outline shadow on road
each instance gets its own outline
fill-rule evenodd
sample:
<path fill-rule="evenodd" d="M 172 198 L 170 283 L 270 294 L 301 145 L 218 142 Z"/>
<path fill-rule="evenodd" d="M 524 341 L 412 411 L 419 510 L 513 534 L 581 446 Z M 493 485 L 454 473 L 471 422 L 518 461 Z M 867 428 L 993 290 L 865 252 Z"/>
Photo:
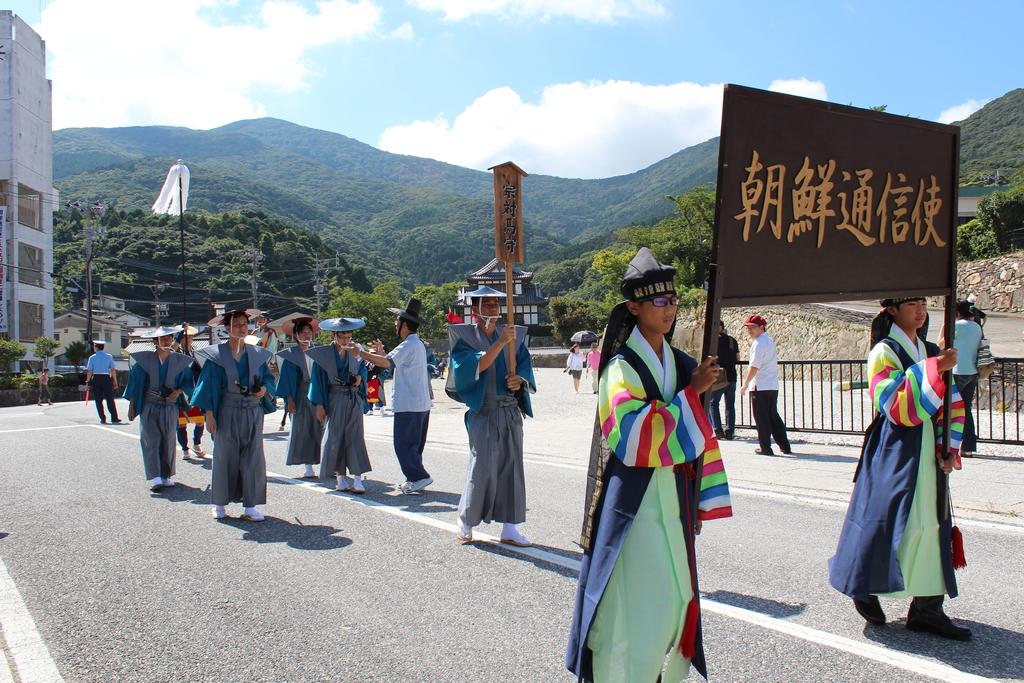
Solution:
<path fill-rule="evenodd" d="M 9 534 L 6 532 L 0 532 L 0 540 L 7 537 Z"/>
<path fill-rule="evenodd" d="M 188 502 L 199 505 L 210 505 L 210 486 L 203 489 L 192 487 L 178 482 L 174 486 L 165 488 L 155 492 L 151 492 L 151 498 L 156 499 L 163 499 L 173 502 Z"/>
<path fill-rule="evenodd" d="M 850 456 L 831 454 L 807 454 L 796 451 L 790 456 L 781 456 L 784 458 L 792 458 L 800 461 L 823 462 L 834 462 L 839 463 L 843 462 L 852 463 L 856 463 L 860 459 L 856 456 Z"/>
<path fill-rule="evenodd" d="M 529 563 L 540 569 L 546 570 L 574 580 L 578 578 L 579 572 L 575 569 L 570 569 L 540 558 L 535 558 L 518 552 L 515 548 L 495 543 L 473 543 L 471 548 L 513 560 Z M 582 558 L 582 553 L 567 551 L 563 549 L 537 544 L 533 544 L 533 548 L 578 561 Z"/>
<path fill-rule="evenodd" d="M 719 591 L 703 594 L 705 598 L 725 604 L 769 615 L 778 618 L 787 618 L 805 612 L 808 603 L 791 603 L 727 591 Z"/>
<path fill-rule="evenodd" d="M 950 641 L 935 635 L 906 631 L 904 619 L 883 626 L 865 627 L 864 634 L 868 639 L 892 649 L 919 656 L 931 657 L 964 672 L 996 679 L 1018 679 L 1024 671 L 1024 633 L 993 626 L 965 619 L 957 618 L 955 623 L 972 629 L 974 640 L 967 642 Z"/>
<path fill-rule="evenodd" d="M 352 539 L 337 535 L 341 529 L 324 525 L 304 525 L 297 518 L 295 523 L 279 518 L 267 516 L 264 522 L 255 523 L 231 517 L 220 520 L 221 524 L 244 531 L 242 540 L 260 543 L 285 543 L 288 547 L 300 550 L 337 550 L 351 545 Z"/>

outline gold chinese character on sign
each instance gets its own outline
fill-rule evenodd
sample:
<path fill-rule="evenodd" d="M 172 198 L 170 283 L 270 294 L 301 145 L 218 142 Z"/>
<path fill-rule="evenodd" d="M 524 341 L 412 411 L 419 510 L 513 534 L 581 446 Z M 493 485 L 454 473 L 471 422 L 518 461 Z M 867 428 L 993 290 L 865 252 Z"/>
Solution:
<path fill-rule="evenodd" d="M 817 241 L 817 248 L 822 247 L 827 219 L 835 215 L 835 211 L 829 207 L 832 201 L 831 194 L 834 184 L 831 180 L 836 168 L 836 163 L 833 159 L 822 165 L 812 166 L 808 157 L 805 156 L 802 167 L 794 178 L 795 187 L 792 191 L 792 208 L 794 221 L 790 224 L 787 236 L 787 242 L 793 242 L 794 238 L 817 227 L 818 232 Z M 815 170 L 818 178 L 815 183 Z"/>
<path fill-rule="evenodd" d="M 899 185 L 894 185 L 894 173 L 888 173 L 885 187 L 880 198 L 876 213 L 880 217 L 879 233 L 881 242 L 885 243 L 887 239 L 887 229 L 891 234 L 892 242 L 896 244 L 904 242 L 909 235 L 910 225 L 908 218 L 909 210 L 907 206 L 910 201 L 909 195 L 913 193 L 914 188 L 906 184 L 906 177 L 904 173 L 895 173 L 895 181 Z M 891 198 L 893 210 L 891 216 L 889 212 Z"/>
<path fill-rule="evenodd" d="M 776 239 L 781 238 L 782 216 L 784 201 L 784 190 L 785 166 L 778 164 L 767 167 L 766 180 L 760 180 L 759 173 L 766 168 L 760 163 L 758 150 L 753 150 L 751 164 L 745 168 L 748 174 L 746 179 L 741 185 L 741 199 L 744 209 L 733 218 L 744 221 L 743 240 L 749 241 L 751 227 L 755 218 L 759 218 L 756 231 L 761 232 L 767 222 L 770 226 Z"/>
<path fill-rule="evenodd" d="M 919 207 L 923 209 L 923 221 L 924 225 L 923 236 L 919 221 L 915 221 L 915 244 L 924 247 L 931 238 L 939 248 L 946 246 L 946 242 L 941 239 L 934 224 L 934 218 L 940 213 L 943 202 L 937 195 L 941 191 L 935 176 L 930 175 L 930 184 L 926 190 L 924 180 L 921 178 L 917 206 L 915 206 L 915 215 L 919 214 Z M 922 207 L 922 199 L 926 194 L 928 199 L 924 199 Z"/>
<path fill-rule="evenodd" d="M 871 235 L 873 228 L 873 190 L 869 184 L 875 172 L 870 169 L 861 169 L 856 172 L 858 187 L 854 190 L 852 198 L 852 208 L 848 207 L 847 192 L 839 192 L 842 221 L 837 225 L 837 229 L 850 232 L 863 246 L 870 246 L 876 243 L 876 238 Z M 843 181 L 850 181 L 852 177 L 849 172 L 843 171 L 842 175 Z"/>

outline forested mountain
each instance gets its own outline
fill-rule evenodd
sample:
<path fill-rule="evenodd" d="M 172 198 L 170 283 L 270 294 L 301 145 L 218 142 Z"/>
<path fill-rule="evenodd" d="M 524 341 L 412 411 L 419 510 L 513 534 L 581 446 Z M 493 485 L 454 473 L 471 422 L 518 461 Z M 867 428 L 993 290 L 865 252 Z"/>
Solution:
<path fill-rule="evenodd" d="M 344 136 L 267 118 L 237 122 L 207 131 L 161 126 L 102 129 L 66 129 L 54 133 L 54 176 L 62 199 L 104 200 L 124 211 L 147 210 L 157 195 L 168 167 L 179 157 L 187 162 L 193 174 L 190 211 L 258 211 L 315 232 L 377 282 L 393 275 L 407 285 L 456 281 L 493 257 L 491 174 L 428 159 L 389 153 Z M 615 229 L 634 224 L 651 224 L 671 214 L 673 205 L 664 198 L 715 180 L 718 138 L 682 150 L 641 171 L 613 178 L 590 180 L 531 175 L 524 184 L 528 264 L 575 256 L 600 244 Z M 962 165 L 964 178 L 975 181 L 1001 167 L 1008 173 L 1024 165 L 1024 89 L 1017 89 L 992 102 L 962 123 Z"/>
<path fill-rule="evenodd" d="M 108 129 L 71 129 L 55 132 L 54 175 L 63 199 L 104 200 L 123 210 L 149 209 L 169 166 L 179 157 L 186 160 L 192 172 L 191 209 L 202 211 L 258 210 L 314 231 L 377 279 L 378 272 L 397 276 L 408 284 L 451 281 L 480 266 L 493 256 L 493 204 L 490 174 L 422 158 L 387 153 L 341 135 L 311 129 L 272 119 L 241 121 L 209 132 L 169 127 L 143 127 Z M 681 192 L 713 178 L 717 145 L 713 141 L 682 151 L 638 173 L 602 180 L 574 180 L 531 174 L 525 184 L 527 257 L 534 261 L 557 252 L 559 247 L 630 224 L 652 222 L 672 211 L 664 195 Z"/>

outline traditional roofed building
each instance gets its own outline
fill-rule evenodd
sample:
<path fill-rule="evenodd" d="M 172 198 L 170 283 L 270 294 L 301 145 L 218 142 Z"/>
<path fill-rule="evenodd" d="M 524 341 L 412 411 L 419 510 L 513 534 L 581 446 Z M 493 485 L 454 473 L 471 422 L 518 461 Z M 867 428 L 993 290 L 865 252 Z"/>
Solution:
<path fill-rule="evenodd" d="M 539 285 L 531 283 L 534 273 L 523 271 L 513 265 L 514 296 L 513 301 L 516 322 L 532 328 L 538 325 L 541 309 L 547 306 L 548 300 L 541 291 Z M 487 286 L 502 292 L 506 292 L 506 280 L 505 263 L 493 258 L 491 261 L 467 277 L 468 284 L 460 288 L 458 300 L 452 308 L 468 322 L 471 308 L 462 296 L 467 292 L 475 290 L 481 286 Z M 506 307 L 503 303 L 501 308 L 502 316 L 506 316 Z"/>

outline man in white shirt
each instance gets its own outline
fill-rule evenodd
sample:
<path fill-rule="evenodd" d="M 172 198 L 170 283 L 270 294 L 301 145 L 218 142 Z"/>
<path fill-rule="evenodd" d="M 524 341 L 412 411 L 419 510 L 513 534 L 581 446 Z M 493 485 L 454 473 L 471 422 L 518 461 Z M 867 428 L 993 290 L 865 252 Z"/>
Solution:
<path fill-rule="evenodd" d="M 404 493 L 418 492 L 434 482 L 423 466 L 422 459 L 429 421 L 431 403 L 426 350 L 416 331 L 423 322 L 420 316 L 421 302 L 414 298 L 409 300 L 406 309 L 388 308 L 396 316 L 395 327 L 401 342 L 395 349 L 385 355 L 382 342 L 378 339 L 373 341 L 373 352 L 360 350 L 359 355 L 364 360 L 380 367 L 391 367 L 394 373 L 392 404 L 394 415 L 393 441 L 396 455 L 406 480 L 399 488 Z"/>
<path fill-rule="evenodd" d="M 771 447 L 772 437 L 784 455 L 792 453 L 786 430 L 786 426 L 777 409 L 777 404 L 779 384 L 776 346 L 766 331 L 767 321 L 761 315 L 752 315 L 745 318 L 744 325 L 748 334 L 753 341 L 749 354 L 748 371 L 741 388 L 741 394 L 750 390 L 754 419 L 760 445 L 754 453 L 770 456 L 774 454 Z"/>

